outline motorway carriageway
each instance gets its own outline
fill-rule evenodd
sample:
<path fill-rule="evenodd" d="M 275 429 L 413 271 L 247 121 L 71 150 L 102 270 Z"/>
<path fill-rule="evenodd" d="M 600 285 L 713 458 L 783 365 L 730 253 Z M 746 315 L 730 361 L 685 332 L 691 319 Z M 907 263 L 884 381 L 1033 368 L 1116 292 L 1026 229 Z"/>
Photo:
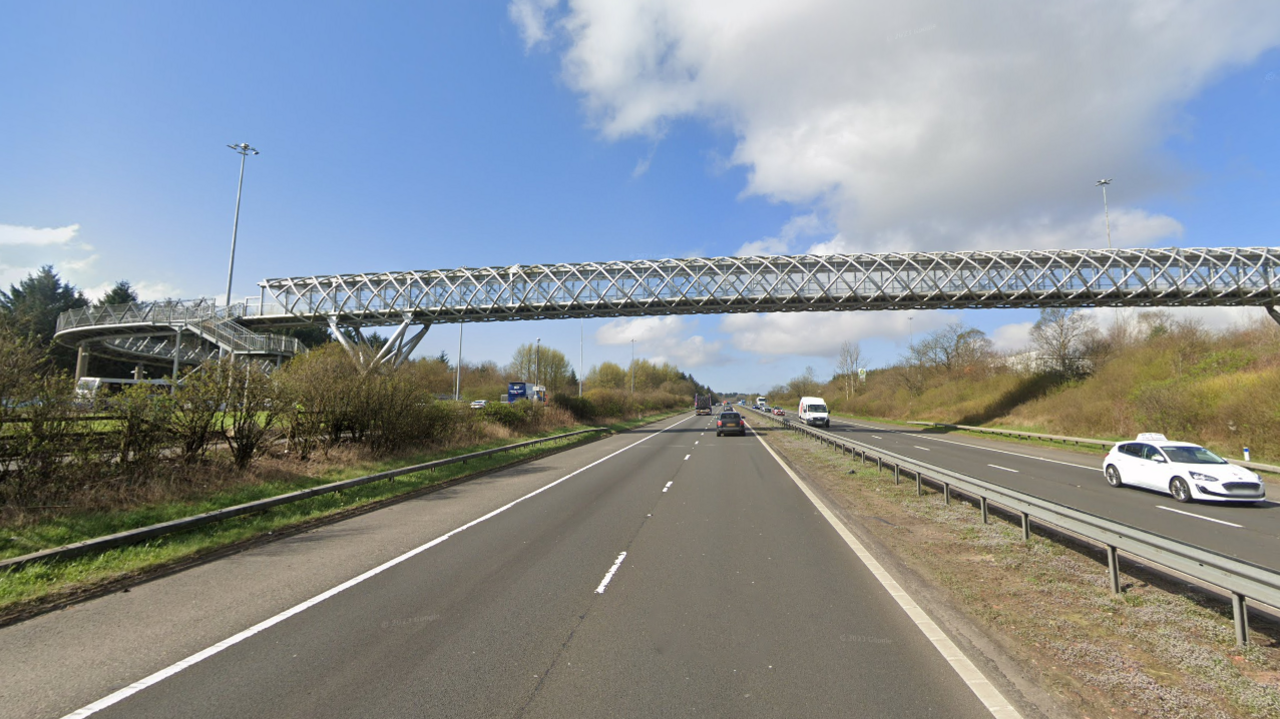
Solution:
<path fill-rule="evenodd" d="M 184 717 L 685 717 L 1019 717 L 1001 694 L 757 436 L 716 438 L 713 418 L 683 415 L 253 549 L 0 630 L 0 717 Z"/>
<path fill-rule="evenodd" d="M 897 427 L 860 420 L 832 419 L 829 431 L 858 442 L 1112 520 L 1280 571 L 1280 504 L 1276 504 L 1277 485 L 1268 484 L 1268 500 L 1264 505 L 1204 503 L 1179 504 L 1169 495 L 1131 487 L 1113 488 L 1104 481 L 1101 456 L 954 434 Z"/>

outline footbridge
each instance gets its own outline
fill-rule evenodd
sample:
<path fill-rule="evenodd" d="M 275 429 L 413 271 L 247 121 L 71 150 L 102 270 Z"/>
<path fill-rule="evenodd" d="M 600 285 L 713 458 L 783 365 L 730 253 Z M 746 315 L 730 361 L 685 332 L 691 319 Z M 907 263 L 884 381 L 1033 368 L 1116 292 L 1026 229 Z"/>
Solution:
<path fill-rule="evenodd" d="M 1262 306 L 1280 321 L 1275 309 L 1279 292 L 1280 247 L 938 252 L 731 257 L 574 263 L 294 277 L 263 280 L 259 297 L 221 309 L 203 302 L 149 303 L 72 310 L 59 317 L 57 338 L 67 344 L 97 344 L 112 352 L 177 363 L 189 361 L 180 344 L 166 340 L 187 331 L 189 344 L 209 354 L 228 353 L 284 357 L 299 351 L 298 343 L 263 331 L 313 324 L 327 325 L 352 352 L 374 352 L 360 345 L 363 327 L 395 327 L 389 342 L 370 357 L 377 362 L 402 362 L 433 324 L 548 319 L 771 312 L 993 308 Z"/>

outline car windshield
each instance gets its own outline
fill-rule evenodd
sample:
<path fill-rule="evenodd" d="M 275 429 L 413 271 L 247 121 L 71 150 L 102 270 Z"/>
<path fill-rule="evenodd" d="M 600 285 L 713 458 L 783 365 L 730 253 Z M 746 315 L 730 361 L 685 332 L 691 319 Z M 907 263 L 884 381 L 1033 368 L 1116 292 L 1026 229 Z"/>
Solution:
<path fill-rule="evenodd" d="M 1226 460 L 1219 457 L 1207 449 L 1196 446 L 1166 446 L 1161 448 L 1172 462 L 1190 464 L 1227 464 Z"/>
<path fill-rule="evenodd" d="M 827 413 L 827 407 L 822 404 L 813 404 L 807 406 L 807 411 L 811 413 Z"/>

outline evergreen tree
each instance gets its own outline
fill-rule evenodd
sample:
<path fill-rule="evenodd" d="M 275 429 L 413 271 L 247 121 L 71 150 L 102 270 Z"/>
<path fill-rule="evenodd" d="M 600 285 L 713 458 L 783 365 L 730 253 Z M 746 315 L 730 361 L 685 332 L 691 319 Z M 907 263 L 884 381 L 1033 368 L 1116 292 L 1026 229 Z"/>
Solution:
<path fill-rule="evenodd" d="M 44 346 L 49 347 L 52 358 L 59 368 L 73 370 L 75 365 L 75 349 L 52 343 L 59 314 L 67 310 L 84 307 L 90 305 L 82 292 L 69 283 L 64 283 L 49 264 L 16 285 L 11 285 L 8 292 L 0 291 L 0 314 L 4 315 L 5 323 L 18 334 L 33 337 Z"/>
<path fill-rule="evenodd" d="M 139 301 L 138 295 L 127 280 L 119 280 L 96 304 L 97 306 L 116 305 L 134 303 Z"/>

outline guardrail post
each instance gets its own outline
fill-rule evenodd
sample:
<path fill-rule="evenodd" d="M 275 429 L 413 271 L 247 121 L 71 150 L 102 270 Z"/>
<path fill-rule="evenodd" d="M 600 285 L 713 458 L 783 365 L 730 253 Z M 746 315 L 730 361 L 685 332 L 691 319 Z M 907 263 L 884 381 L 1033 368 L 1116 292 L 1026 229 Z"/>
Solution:
<path fill-rule="evenodd" d="M 883 472 L 883 459 L 881 456 L 877 456 L 876 460 L 877 462 L 877 472 Z"/>
<path fill-rule="evenodd" d="M 1022 532 L 1024 541 L 1029 541 L 1031 537 L 1031 519 L 1029 514 L 1023 512 L 1021 514 Z"/>
<path fill-rule="evenodd" d="M 895 463 L 894 468 L 894 480 L 896 486 L 900 483 L 900 470 L 901 470 L 900 466 Z"/>
<path fill-rule="evenodd" d="M 1232 592 L 1232 606 L 1237 645 L 1244 647 L 1248 644 L 1248 609 L 1246 603 L 1246 597 L 1236 592 Z"/>
<path fill-rule="evenodd" d="M 917 497 L 922 495 L 922 478 L 920 473 L 917 471 L 915 473 L 916 493 Z"/>
<path fill-rule="evenodd" d="M 944 505 L 950 505 L 951 499 L 950 484 L 943 482 Z"/>
<path fill-rule="evenodd" d="M 989 523 L 988 501 L 985 496 L 980 496 L 979 499 L 982 518 L 982 521 L 984 525 Z"/>
<path fill-rule="evenodd" d="M 1119 575 L 1118 556 L 1116 547 L 1107 544 L 1106 549 L 1111 592 L 1118 595 L 1121 591 Z"/>

